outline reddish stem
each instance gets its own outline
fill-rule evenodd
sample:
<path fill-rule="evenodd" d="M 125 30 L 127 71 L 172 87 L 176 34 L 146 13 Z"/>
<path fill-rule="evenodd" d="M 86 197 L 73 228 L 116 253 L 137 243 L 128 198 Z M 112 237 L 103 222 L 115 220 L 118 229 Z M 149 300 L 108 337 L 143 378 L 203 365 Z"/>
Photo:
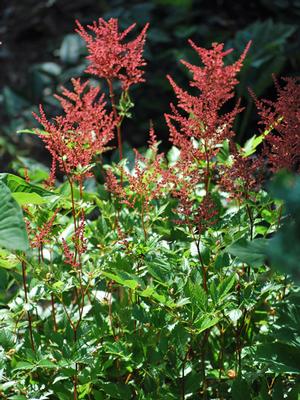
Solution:
<path fill-rule="evenodd" d="M 52 315 L 54 327 L 54 331 L 57 332 L 58 329 L 56 320 L 55 303 L 53 293 L 51 293 L 51 301 Z"/>
<path fill-rule="evenodd" d="M 23 284 L 25 299 L 26 304 L 28 305 L 28 297 L 26 281 L 26 265 L 25 261 L 22 261 L 22 272 Z M 31 315 L 29 310 L 28 309 L 27 314 L 28 322 L 30 338 L 32 350 L 35 352 L 35 348 L 33 336 L 32 323 Z"/>
<path fill-rule="evenodd" d="M 112 107 L 114 115 L 116 121 L 118 121 L 119 117 L 115 101 L 115 95 L 114 93 L 112 79 L 107 79 L 109 90 L 111 102 Z M 121 128 L 120 123 L 117 123 L 117 138 L 118 142 L 119 158 L 121 161 L 123 158 L 122 143 Z"/>

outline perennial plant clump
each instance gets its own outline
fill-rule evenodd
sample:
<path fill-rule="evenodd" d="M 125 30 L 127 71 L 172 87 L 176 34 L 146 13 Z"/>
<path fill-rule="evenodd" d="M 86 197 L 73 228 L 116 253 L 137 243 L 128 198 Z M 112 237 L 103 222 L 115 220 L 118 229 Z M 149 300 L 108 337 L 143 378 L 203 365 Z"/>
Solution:
<path fill-rule="evenodd" d="M 235 97 L 238 75 L 251 48 L 250 42 L 235 63 L 227 64 L 226 56 L 233 50 L 225 50 L 223 44 L 214 43 L 209 50 L 188 42 L 200 58 L 200 66 L 181 61 L 191 74 L 190 89 L 183 89 L 168 75 L 177 102 L 164 113 L 172 147 L 166 154 L 160 153 L 158 141 L 151 121 L 147 149 L 127 151 L 122 142 L 122 130 L 134 104 L 130 97 L 130 86 L 143 83 L 145 62 L 143 52 L 148 24 L 131 40 L 134 24 L 120 33 L 117 19 L 100 20 L 85 28 L 77 21 L 77 31 L 87 44 L 89 65 L 85 72 L 99 79 L 99 84 L 93 80 L 72 79 L 72 89 L 62 88 L 61 94 L 55 96 L 62 108 L 62 114 L 52 119 L 46 115 L 42 105 L 35 117 L 42 127 L 27 131 L 41 138 L 52 157 L 52 167 L 47 180 L 30 168 L 18 171 L 18 175 L 0 173 L 0 270 L 6 291 L 1 294 L 0 327 L 0 397 L 4 399 L 138 399 L 142 400 L 163 399 L 296 399 L 300 391 L 300 356 L 299 335 L 300 305 L 299 288 L 288 275 L 274 271 L 269 264 L 269 253 L 276 233 L 289 217 L 283 202 L 272 197 L 268 190 L 270 175 L 280 170 L 299 171 L 300 140 L 299 136 L 300 100 L 299 79 L 286 78 L 282 87 L 275 79 L 278 95 L 276 101 L 260 100 L 252 94 L 261 118 L 257 134 L 241 146 L 235 142 L 235 120 L 244 109 Z M 109 152 L 117 152 L 118 162 L 107 163 Z"/>

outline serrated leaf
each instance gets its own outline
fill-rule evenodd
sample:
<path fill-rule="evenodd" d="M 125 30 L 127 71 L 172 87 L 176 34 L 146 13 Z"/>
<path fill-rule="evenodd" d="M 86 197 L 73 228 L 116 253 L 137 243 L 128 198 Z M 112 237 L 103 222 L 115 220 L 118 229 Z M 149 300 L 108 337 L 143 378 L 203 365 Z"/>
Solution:
<path fill-rule="evenodd" d="M 209 314 L 203 314 L 199 319 L 195 321 L 194 325 L 197 330 L 197 333 L 200 333 L 212 327 L 217 324 L 220 320 L 220 318 L 216 316 Z"/>
<path fill-rule="evenodd" d="M 44 359 L 46 360 L 43 360 L 39 361 L 38 365 L 37 366 L 41 368 L 51 369 L 55 369 L 59 367 L 54 363 L 52 361 L 48 360 Z"/>

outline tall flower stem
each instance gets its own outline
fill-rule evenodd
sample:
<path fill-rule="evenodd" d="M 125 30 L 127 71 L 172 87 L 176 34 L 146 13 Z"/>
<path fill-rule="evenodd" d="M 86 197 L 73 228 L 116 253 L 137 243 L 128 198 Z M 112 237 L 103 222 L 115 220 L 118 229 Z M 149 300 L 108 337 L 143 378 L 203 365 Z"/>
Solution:
<path fill-rule="evenodd" d="M 22 272 L 23 284 L 25 299 L 26 305 L 28 305 L 28 296 L 26 279 L 26 264 L 24 260 L 22 260 Z M 31 315 L 29 310 L 27 310 L 27 314 L 29 331 L 30 338 L 32 350 L 35 352 L 35 348 L 33 336 L 32 324 L 32 320 Z"/>
<path fill-rule="evenodd" d="M 112 79 L 107 79 L 107 83 L 108 85 L 111 102 L 112 107 L 114 115 L 116 122 L 119 118 L 115 100 L 115 95 L 113 87 Z M 117 138 L 118 142 L 119 158 L 121 161 L 123 158 L 122 140 L 121 129 L 121 122 L 117 123 Z"/>
<path fill-rule="evenodd" d="M 52 316 L 54 327 L 54 331 L 57 332 L 58 328 L 56 319 L 55 302 L 53 293 L 51 293 L 51 304 Z"/>
<path fill-rule="evenodd" d="M 144 203 L 143 201 L 141 209 L 141 219 L 142 225 L 144 236 L 145 242 L 147 239 L 147 232 L 145 224 L 145 212 L 144 207 L 145 209 Z"/>

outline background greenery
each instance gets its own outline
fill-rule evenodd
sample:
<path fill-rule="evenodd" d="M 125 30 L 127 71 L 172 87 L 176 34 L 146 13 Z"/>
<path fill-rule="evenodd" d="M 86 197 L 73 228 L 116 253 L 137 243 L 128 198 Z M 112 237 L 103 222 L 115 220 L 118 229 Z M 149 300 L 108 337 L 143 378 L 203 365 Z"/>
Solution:
<path fill-rule="evenodd" d="M 169 72 L 182 87 L 188 83 L 187 73 L 178 60 L 184 58 L 193 62 L 196 56 L 186 43 L 189 37 L 204 48 L 215 41 L 225 42 L 227 46 L 236 49 L 231 57 L 237 57 L 251 38 L 253 43 L 245 66 L 240 76 L 241 82 L 238 92 L 248 110 L 243 119 L 237 122 L 236 130 L 240 143 L 254 134 L 255 118 L 246 88 L 251 87 L 258 96 L 273 96 L 271 73 L 282 75 L 300 75 L 300 0 L 262 0 L 243 2 L 227 0 L 212 1 L 200 0 L 150 0 L 146 1 L 104 0 L 21 0 L 2 0 L 0 6 L 0 91 L 0 168 L 7 170 L 14 155 L 29 155 L 37 160 L 45 160 L 46 156 L 38 139 L 17 134 L 17 130 L 34 126 L 32 112 L 39 103 L 45 104 L 47 111 L 54 114 L 60 110 L 52 95 L 62 85 L 67 85 L 71 76 L 82 76 L 86 65 L 84 45 L 74 32 L 74 20 L 78 19 L 85 25 L 100 17 L 118 17 L 122 28 L 136 21 L 139 30 L 148 20 L 151 25 L 148 36 L 145 54 L 148 64 L 145 84 L 135 87 L 132 96 L 136 106 L 134 110 L 134 125 L 129 121 L 124 130 L 125 138 L 132 146 L 139 147 L 145 143 L 150 119 L 152 119 L 163 147 L 168 147 L 168 134 L 163 118 L 163 113 L 169 110 L 169 102 L 173 100 L 171 88 L 165 77 Z"/>

